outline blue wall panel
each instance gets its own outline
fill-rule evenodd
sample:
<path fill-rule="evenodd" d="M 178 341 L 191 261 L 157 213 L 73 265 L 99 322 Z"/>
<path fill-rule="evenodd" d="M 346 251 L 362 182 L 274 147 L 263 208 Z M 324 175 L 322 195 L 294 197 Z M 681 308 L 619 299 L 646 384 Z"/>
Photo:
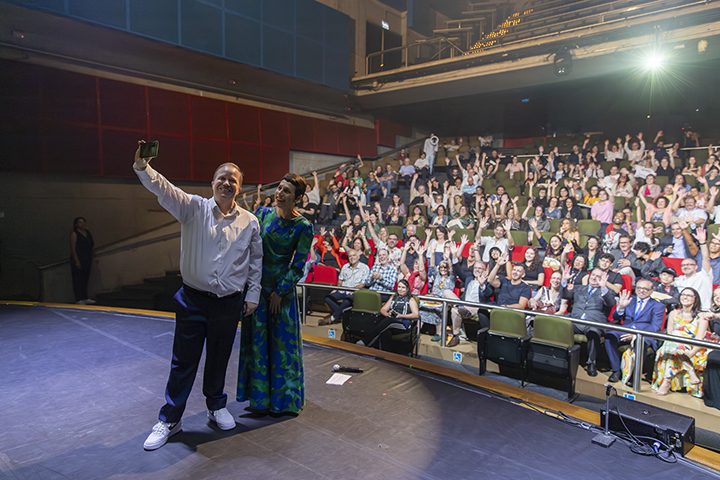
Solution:
<path fill-rule="evenodd" d="M 105 0 L 101 1 L 93 0 L 69 0 L 69 14 L 75 16 L 99 23 L 108 25 L 123 29 L 127 28 L 126 9 L 126 0 Z"/>
<path fill-rule="evenodd" d="M 261 23 L 258 21 L 228 12 L 225 12 L 225 56 L 234 60 L 253 65 L 260 66 L 262 61 L 261 44 Z"/>
<path fill-rule="evenodd" d="M 257 20 L 262 20 L 262 0 L 225 0 L 225 7 L 228 11 L 232 11 Z"/>
<path fill-rule="evenodd" d="M 323 83 L 323 44 L 297 36 L 296 40 L 295 75 L 298 77 L 310 80 L 319 83 Z"/>
<path fill-rule="evenodd" d="M 130 31 L 176 44 L 179 42 L 178 19 L 178 0 L 153 0 L 151 3 L 146 0 L 129 0 Z"/>
<path fill-rule="evenodd" d="M 349 16 L 313 0 L 9 0 L 14 3 L 55 12 L 165 41 L 215 55 L 346 90 L 349 86 Z"/>
<path fill-rule="evenodd" d="M 266 25 L 263 28 L 263 62 L 262 67 L 268 69 L 283 73 L 290 75 L 294 75 L 294 36 L 291 34 Z"/>
<path fill-rule="evenodd" d="M 216 55 L 223 56 L 222 15 L 222 11 L 215 7 L 192 0 L 182 0 L 181 7 L 181 39 L 182 45 Z"/>

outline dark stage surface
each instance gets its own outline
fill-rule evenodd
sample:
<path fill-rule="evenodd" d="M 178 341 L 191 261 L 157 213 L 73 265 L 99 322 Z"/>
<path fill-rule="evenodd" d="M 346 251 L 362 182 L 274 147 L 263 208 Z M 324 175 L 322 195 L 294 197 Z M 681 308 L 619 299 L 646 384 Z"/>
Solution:
<path fill-rule="evenodd" d="M 168 373 L 174 321 L 166 318 L 84 310 L 23 306 L 0 306 L 0 479 L 132 479 L 277 478 L 300 479 L 456 479 L 475 478 L 590 479 L 605 478 L 700 479 L 715 478 L 711 472 L 683 462 L 671 464 L 633 454 L 620 441 L 608 450 L 591 445 L 592 433 L 466 387 L 393 364 L 305 343 L 307 407 L 297 418 L 249 418 L 244 405 L 231 400 L 228 407 L 238 420 L 238 428 L 225 433 L 208 424 L 198 379 L 183 420 L 184 430 L 158 451 L 145 452 L 141 446 L 157 418 Z M 325 385 L 335 363 L 365 368 L 342 387 Z M 226 391 L 233 400 L 238 361 L 236 347 L 228 371 Z"/>

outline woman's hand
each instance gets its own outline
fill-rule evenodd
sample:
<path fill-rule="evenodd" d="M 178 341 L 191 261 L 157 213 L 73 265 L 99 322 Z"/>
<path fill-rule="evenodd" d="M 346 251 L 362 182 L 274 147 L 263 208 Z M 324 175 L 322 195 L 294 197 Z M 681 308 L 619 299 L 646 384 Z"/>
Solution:
<path fill-rule="evenodd" d="M 273 292 L 270 296 L 269 301 L 269 305 L 270 313 L 275 314 L 279 313 L 280 311 L 281 297 L 275 292 Z"/>

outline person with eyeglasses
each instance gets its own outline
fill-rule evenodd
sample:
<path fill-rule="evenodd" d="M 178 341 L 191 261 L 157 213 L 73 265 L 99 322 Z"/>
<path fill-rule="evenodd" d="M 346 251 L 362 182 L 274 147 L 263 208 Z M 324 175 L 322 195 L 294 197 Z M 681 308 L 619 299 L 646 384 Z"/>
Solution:
<path fill-rule="evenodd" d="M 619 323 L 624 327 L 651 332 L 659 332 L 662 327 L 665 307 L 661 302 L 650 297 L 654 289 L 653 281 L 646 279 L 640 279 L 635 286 L 636 296 L 632 298 L 627 290 L 621 292 L 617 303 L 617 307 L 613 314 L 613 320 Z M 635 335 L 613 331 L 606 331 L 604 335 L 605 340 L 604 344 L 608 355 L 612 371 L 608 381 L 612 383 L 619 381 L 621 374 L 621 363 L 618 347 L 629 344 L 635 341 Z M 657 350 L 657 339 L 644 337 L 645 344 L 651 346 L 653 351 Z"/>
<path fill-rule="evenodd" d="M 720 235 L 713 233 L 712 235 L 712 239 L 709 239 L 709 243 L 708 247 L 711 266 L 714 281 L 720 280 Z"/>
<path fill-rule="evenodd" d="M 652 389 L 659 395 L 665 395 L 672 391 L 678 391 L 685 389 L 694 397 L 703 397 L 703 376 L 707 363 L 708 352 L 705 348 L 681 344 L 682 338 L 703 339 L 708 328 L 708 321 L 714 314 L 700 311 L 701 300 L 697 291 L 692 288 L 685 288 L 681 291 L 680 298 L 681 308 L 675 310 L 668 315 L 667 328 L 668 334 L 679 337 L 678 342 L 665 341 L 656 353 L 656 362 L 652 385 Z"/>
<path fill-rule="evenodd" d="M 592 270 L 588 278 L 587 284 L 575 286 L 573 290 L 573 307 L 569 317 L 588 320 L 600 323 L 608 323 L 608 314 L 615 301 L 615 292 L 608 287 L 608 273 L 599 267 Z M 588 355 L 587 372 L 589 376 L 597 376 L 596 360 L 602 334 L 601 330 L 596 327 L 574 324 L 573 327 L 574 333 L 586 335 L 588 343 Z"/>
<path fill-rule="evenodd" d="M 681 269 L 683 274 L 674 280 L 674 285 L 682 292 L 683 288 L 691 287 L 698 292 L 702 311 L 709 311 L 712 303 L 712 286 L 714 282 L 713 274 L 707 244 L 707 233 L 705 229 L 698 227 L 695 234 L 693 235 L 699 244 L 702 255 L 702 269 L 698 272 L 698 266 L 695 258 L 683 258 L 681 265 Z"/>

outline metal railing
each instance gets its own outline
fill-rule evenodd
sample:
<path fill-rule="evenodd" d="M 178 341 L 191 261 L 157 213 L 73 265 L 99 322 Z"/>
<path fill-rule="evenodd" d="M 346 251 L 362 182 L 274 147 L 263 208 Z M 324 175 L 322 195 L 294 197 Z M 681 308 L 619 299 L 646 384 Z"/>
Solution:
<path fill-rule="evenodd" d="M 371 53 L 366 56 L 365 65 L 366 74 L 378 73 L 375 71 L 371 71 L 373 64 L 372 60 L 379 57 L 382 65 L 384 56 L 396 52 L 401 52 L 402 56 L 402 63 L 406 69 L 410 64 L 415 65 L 429 62 L 441 59 L 444 53 L 448 51 L 448 58 L 454 58 L 458 55 L 463 57 L 467 52 L 445 37 L 440 36 L 425 40 L 421 40 L 410 44 Z M 425 57 L 420 56 L 420 50 L 428 47 L 432 50 L 432 54 Z M 417 53 L 413 58 L 411 63 L 411 49 L 416 49 Z"/>
<path fill-rule="evenodd" d="M 645 348 L 644 343 L 644 338 L 650 338 L 701 347 L 714 350 L 720 350 L 720 344 L 700 340 L 629 328 L 614 324 L 596 322 L 564 316 L 542 313 L 490 304 L 468 302 L 463 300 L 424 295 L 414 295 L 421 300 L 425 300 L 435 303 L 442 303 L 442 325 L 441 346 L 446 347 L 446 334 L 448 305 L 453 306 L 468 306 L 490 310 L 498 310 L 518 312 L 524 315 L 546 316 L 565 319 L 575 324 L 593 327 L 603 330 L 608 330 L 634 334 L 636 338 L 633 347 L 636 354 L 633 379 L 633 390 L 636 394 L 641 391 L 641 381 Z M 301 290 L 302 323 L 306 324 L 306 288 L 328 290 L 356 291 L 360 289 L 347 287 L 310 283 L 297 283 Z M 395 296 L 396 292 L 383 292 L 378 293 Z"/>

